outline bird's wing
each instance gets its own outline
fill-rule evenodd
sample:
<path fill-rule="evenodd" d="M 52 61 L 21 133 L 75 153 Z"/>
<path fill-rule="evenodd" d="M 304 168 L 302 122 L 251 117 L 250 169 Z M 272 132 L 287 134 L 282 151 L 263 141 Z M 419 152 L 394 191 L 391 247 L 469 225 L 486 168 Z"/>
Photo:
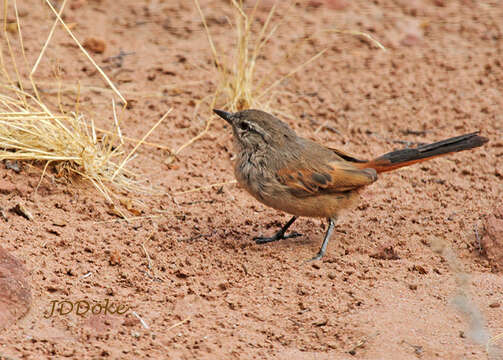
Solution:
<path fill-rule="evenodd" d="M 323 193 L 339 193 L 358 188 L 373 183 L 377 178 L 375 169 L 360 169 L 354 166 L 350 162 L 337 160 L 322 165 L 318 165 L 295 168 L 287 166 L 277 172 L 277 177 L 278 181 L 287 187 L 294 196 L 301 197 L 313 196 Z"/>
<path fill-rule="evenodd" d="M 350 154 L 349 154 L 338 149 L 326 147 L 334 153 L 343 159 L 350 162 L 359 163 L 366 163 L 367 161 L 368 160 L 363 160 L 356 158 Z"/>

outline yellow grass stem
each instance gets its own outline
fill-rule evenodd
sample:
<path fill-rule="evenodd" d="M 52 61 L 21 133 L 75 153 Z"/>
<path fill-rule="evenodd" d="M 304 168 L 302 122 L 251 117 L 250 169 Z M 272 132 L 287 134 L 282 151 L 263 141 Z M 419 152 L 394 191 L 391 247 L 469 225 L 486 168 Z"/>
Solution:
<path fill-rule="evenodd" d="M 48 5 L 51 9 L 59 21 L 67 32 L 72 38 L 84 54 L 102 76 L 108 84 L 120 98 L 126 107 L 127 102 L 126 100 L 119 91 L 113 83 L 104 72 L 96 63 L 94 60 L 85 49 L 78 40 L 60 16 L 58 12 L 54 8 L 50 1 L 51 0 L 45 0 Z"/>
<path fill-rule="evenodd" d="M 386 48 L 377 40 L 369 34 L 367 33 L 355 30 L 344 30 L 332 29 L 328 29 L 327 32 L 333 32 L 343 34 L 347 34 L 351 35 L 362 36 L 368 39 L 372 42 L 378 47 L 386 52 Z"/>
<path fill-rule="evenodd" d="M 171 107 L 160 119 L 144 136 L 136 145 L 126 157 L 119 166 L 113 175 L 111 179 L 113 182 L 113 180 L 122 169 L 126 163 L 134 153 L 135 153 L 139 146 L 141 146 L 145 140 L 157 127 L 163 121 L 164 121 L 172 110 L 172 108 Z"/>

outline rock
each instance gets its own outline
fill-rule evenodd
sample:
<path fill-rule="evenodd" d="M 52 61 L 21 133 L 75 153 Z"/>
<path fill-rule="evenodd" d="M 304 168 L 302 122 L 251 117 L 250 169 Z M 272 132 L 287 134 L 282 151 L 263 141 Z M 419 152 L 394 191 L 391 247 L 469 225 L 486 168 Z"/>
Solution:
<path fill-rule="evenodd" d="M 27 280 L 28 275 L 22 264 L 5 250 L 0 247 L 0 329 L 4 329 L 12 325 L 20 318 L 24 316 L 30 308 L 32 300 L 31 293 L 31 288 Z"/>
<path fill-rule="evenodd" d="M 70 4 L 70 9 L 74 10 L 78 9 L 87 5 L 87 0 L 73 0 Z"/>
<path fill-rule="evenodd" d="M 419 21 L 415 20 L 410 20 L 402 23 L 399 28 L 401 33 L 400 45 L 408 47 L 419 45 L 423 42 L 424 36 L 424 32 Z"/>
<path fill-rule="evenodd" d="M 503 207 L 500 207 L 493 212 L 490 216 L 488 216 L 484 225 L 485 233 L 481 240 L 481 245 L 490 263 L 494 270 L 499 271 L 503 270 Z"/>
<path fill-rule="evenodd" d="M 416 35 L 412 34 L 407 34 L 400 40 L 400 44 L 404 46 L 410 47 L 421 43 L 422 39 Z"/>
<path fill-rule="evenodd" d="M 347 8 L 349 6 L 350 2 L 346 0 L 325 0 L 324 2 L 326 3 L 329 8 L 336 10 L 343 10 Z"/>
<path fill-rule="evenodd" d="M 5 160 L 5 167 L 6 169 L 10 169 L 17 173 L 20 173 L 21 171 L 20 163 L 16 160 L 11 161 L 9 160 Z"/>
<path fill-rule="evenodd" d="M 104 40 L 96 38 L 90 37 L 84 40 L 83 46 L 88 50 L 95 53 L 100 54 L 104 52 L 106 48 L 106 44 Z"/>

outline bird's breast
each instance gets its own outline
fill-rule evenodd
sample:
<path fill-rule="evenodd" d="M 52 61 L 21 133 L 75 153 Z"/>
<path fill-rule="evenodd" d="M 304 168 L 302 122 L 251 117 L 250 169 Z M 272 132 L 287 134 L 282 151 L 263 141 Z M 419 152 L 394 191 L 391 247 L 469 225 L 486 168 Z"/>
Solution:
<path fill-rule="evenodd" d="M 272 180 L 270 176 L 268 176 L 274 172 L 268 171 L 266 159 L 255 156 L 244 154 L 235 162 L 235 175 L 238 182 L 251 194 L 259 200 L 263 202 L 263 198 L 271 185 Z"/>

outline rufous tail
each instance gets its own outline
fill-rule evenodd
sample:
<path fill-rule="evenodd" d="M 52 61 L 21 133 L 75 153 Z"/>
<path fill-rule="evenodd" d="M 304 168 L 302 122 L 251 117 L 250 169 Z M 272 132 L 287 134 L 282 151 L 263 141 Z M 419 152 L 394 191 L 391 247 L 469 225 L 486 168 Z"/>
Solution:
<path fill-rule="evenodd" d="M 422 145 L 415 148 L 408 148 L 387 153 L 371 161 L 353 164 L 358 167 L 363 168 L 373 168 L 379 173 L 386 172 L 409 165 L 452 153 L 479 147 L 488 142 L 487 138 L 479 136 L 477 131 L 473 133 L 466 134 L 430 144 Z"/>

